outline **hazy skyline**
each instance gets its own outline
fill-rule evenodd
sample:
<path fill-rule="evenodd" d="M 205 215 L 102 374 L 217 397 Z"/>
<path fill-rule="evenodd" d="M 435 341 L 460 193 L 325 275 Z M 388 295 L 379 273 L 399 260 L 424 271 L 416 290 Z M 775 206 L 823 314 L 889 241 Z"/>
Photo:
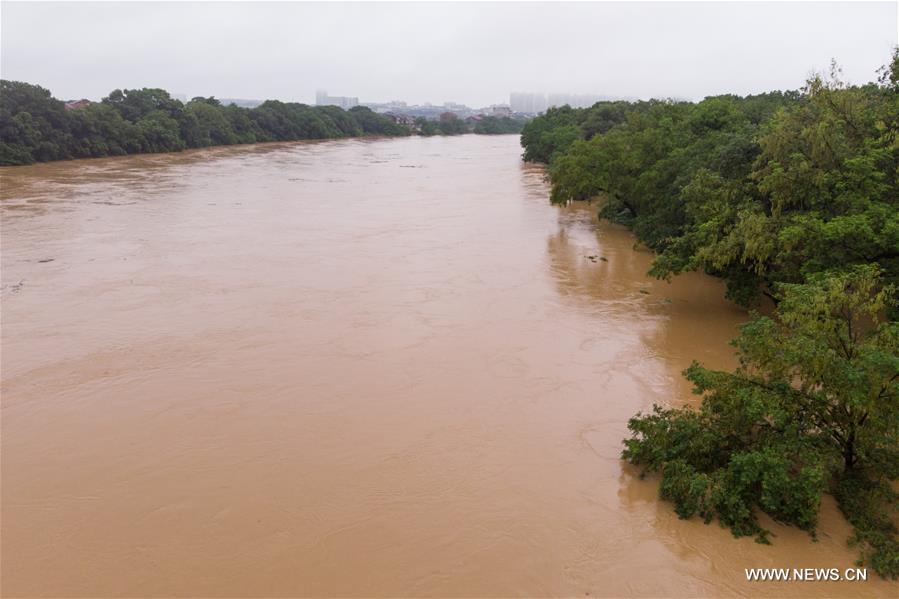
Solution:
<path fill-rule="evenodd" d="M 775 89 L 798 89 L 810 72 L 826 70 L 833 57 L 842 66 L 844 79 L 857 84 L 872 80 L 897 41 L 897 4 L 893 2 L 847 3 L 463 3 L 131 3 L 1 3 L 2 77 L 42 85 L 60 99 L 100 98 L 116 88 L 162 87 L 175 94 L 313 102 L 316 88 L 374 103 L 398 99 L 416 103 L 453 101 L 477 107 L 507 101 L 512 91 L 582 93 L 635 97 L 677 97 L 695 99 L 722 93 L 755 93 Z"/>

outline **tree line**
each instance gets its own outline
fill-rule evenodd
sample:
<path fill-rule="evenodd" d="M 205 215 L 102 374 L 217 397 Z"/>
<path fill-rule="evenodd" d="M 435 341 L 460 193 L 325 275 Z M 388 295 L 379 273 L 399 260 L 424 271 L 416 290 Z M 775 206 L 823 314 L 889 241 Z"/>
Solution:
<path fill-rule="evenodd" d="M 426 135 L 441 134 L 518 132 L 522 124 L 488 116 L 480 124 L 472 126 L 453 115 L 438 122 L 423 120 L 410 128 L 360 105 L 345 111 L 337 106 L 313 106 L 269 100 L 254 108 L 240 107 L 234 104 L 224 105 L 213 97 L 196 97 L 186 103 L 171 97 L 166 90 L 154 88 L 115 90 L 101 101 L 71 110 L 44 88 L 23 82 L 0 80 L 0 165 L 19 165 L 53 160 L 178 151 L 189 148 L 262 142 L 325 139 L 365 136 L 400 136 L 418 133 Z"/>
<path fill-rule="evenodd" d="M 673 502 L 679 516 L 717 520 L 736 536 L 753 535 L 762 543 L 770 536 L 758 521 L 759 511 L 814 534 L 822 495 L 830 492 L 855 531 L 851 541 L 863 560 L 884 577 L 899 577 L 899 538 L 896 527 L 899 469 L 899 198 L 899 50 L 873 83 L 848 86 L 835 65 L 828 76 L 813 76 L 800 91 L 708 97 L 697 103 L 672 101 L 601 102 L 588 109 L 555 108 L 525 125 L 521 138 L 525 160 L 547 163 L 553 203 L 597 199 L 601 216 L 630 226 L 639 240 L 657 252 L 649 274 L 663 279 L 694 269 L 725 279 L 729 298 L 750 307 L 767 295 L 775 305 L 770 316 L 753 316 L 733 342 L 740 364 L 734 372 L 713 371 L 695 363 L 684 373 L 702 399 L 699 409 L 656 407 L 631 419 L 623 459 L 661 476 L 660 497 Z"/>
<path fill-rule="evenodd" d="M 456 135 L 468 133 L 483 134 L 509 134 L 520 133 L 525 123 L 522 119 L 514 119 L 509 117 L 487 116 L 481 117 L 472 123 L 467 122 L 459 118 L 453 113 L 442 113 L 437 120 L 431 120 L 421 117 L 415 118 L 415 131 L 423 136 L 442 135 Z"/>

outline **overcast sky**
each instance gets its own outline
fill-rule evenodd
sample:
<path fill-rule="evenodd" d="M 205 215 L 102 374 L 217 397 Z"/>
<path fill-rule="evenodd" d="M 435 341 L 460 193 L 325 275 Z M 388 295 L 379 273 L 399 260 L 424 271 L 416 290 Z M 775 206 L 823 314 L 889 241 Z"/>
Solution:
<path fill-rule="evenodd" d="M 842 65 L 845 79 L 857 83 L 871 81 L 897 41 L 897 2 L 871 3 L 672 3 L 358 3 L 37 3 L 1 2 L 2 78 L 39 83 L 60 99 L 99 98 L 116 88 L 161 87 L 177 94 L 313 102 L 316 88 L 327 89 L 331 95 L 358 96 L 361 101 L 460 102 L 476 106 L 508 101 L 510 91 L 589 93 L 618 96 L 702 98 L 707 95 L 799 88 L 810 71 L 826 69 L 832 57 Z"/>

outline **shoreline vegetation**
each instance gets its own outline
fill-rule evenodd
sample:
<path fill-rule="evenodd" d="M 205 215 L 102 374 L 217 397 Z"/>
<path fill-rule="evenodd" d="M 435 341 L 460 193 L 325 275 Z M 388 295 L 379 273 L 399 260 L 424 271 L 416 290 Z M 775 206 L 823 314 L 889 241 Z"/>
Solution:
<path fill-rule="evenodd" d="M 520 133 L 524 120 L 487 115 L 469 123 L 448 111 L 435 120 L 389 117 L 360 106 L 345 110 L 336 106 L 313 106 L 269 100 L 254 108 L 244 108 L 234 104 L 224 105 L 213 97 L 196 97 L 184 104 L 162 89 L 115 90 L 99 102 L 80 101 L 68 103 L 56 99 L 44 88 L 23 82 L 0 80 L 0 166 L 22 165 L 59 160 L 182 151 L 188 149 L 257 143 L 368 137 Z"/>
<path fill-rule="evenodd" d="M 660 498 L 672 502 L 679 517 L 717 521 L 734 533 L 768 543 L 770 534 L 759 522 L 760 512 L 814 535 L 823 494 L 832 495 L 855 532 L 848 542 L 859 551 L 859 561 L 886 578 L 899 578 L 899 290 L 899 49 L 875 82 L 852 86 L 841 81 L 839 69 L 809 79 L 801 90 L 745 96 L 721 95 L 694 102 L 656 100 L 601 102 L 584 109 L 553 108 L 526 124 L 506 118 L 471 124 L 448 113 L 437 121 L 396 122 L 365 107 L 342 108 L 267 101 L 252 110 L 201 96 L 183 104 L 161 89 L 115 90 L 100 102 L 68 106 L 37 85 L 0 81 L 0 166 L 57 160 L 151 153 L 242 144 L 384 136 L 514 133 L 520 125 L 524 160 L 546 164 L 553 203 L 598 200 L 600 216 L 630 226 L 638 240 L 656 252 L 650 275 L 666 279 L 688 271 L 701 271 L 725 280 L 729 299 L 751 308 L 766 296 L 776 305 L 772 316 L 753 316 L 733 342 L 740 364 L 733 372 L 714 371 L 695 362 L 683 373 L 703 400 L 697 409 L 657 406 L 630 419 L 621 458 L 660 478 Z"/>
<path fill-rule="evenodd" d="M 525 160 L 547 164 L 552 203 L 598 200 L 600 217 L 626 224 L 656 255 L 649 274 L 664 279 L 696 269 L 726 280 L 728 298 L 751 308 L 765 295 L 775 303 L 771 317 L 754 315 L 733 342 L 740 364 L 734 372 L 712 371 L 695 362 L 684 373 L 702 399 L 699 409 L 656 406 L 648 413 L 638 413 L 629 422 L 622 458 L 660 477 L 660 498 L 672 502 L 679 517 L 718 521 L 736 536 L 749 536 L 768 544 L 770 534 L 758 521 L 759 512 L 814 535 L 823 493 L 831 494 L 855 532 L 847 542 L 859 551 L 859 560 L 886 578 L 899 578 L 899 320 L 899 48 L 874 83 L 845 85 L 835 64 L 828 76 L 813 76 L 800 91 L 708 97 L 698 103 L 673 101 L 601 102 L 585 109 L 553 108 L 524 126 L 521 138 Z"/>

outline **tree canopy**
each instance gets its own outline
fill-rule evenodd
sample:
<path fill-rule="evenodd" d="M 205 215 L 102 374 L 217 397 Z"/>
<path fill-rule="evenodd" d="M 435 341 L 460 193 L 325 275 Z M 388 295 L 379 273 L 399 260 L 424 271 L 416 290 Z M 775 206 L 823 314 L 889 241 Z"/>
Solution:
<path fill-rule="evenodd" d="M 345 110 L 336 106 L 318 106 L 269 100 L 252 109 L 230 104 L 226 106 L 214 97 L 195 97 L 186 103 L 172 97 L 166 90 L 155 88 L 114 90 L 100 102 L 70 110 L 41 86 L 3 79 L 0 83 L 0 165 L 18 165 L 51 160 L 171 151 L 212 146 L 264 142 L 368 136 L 438 135 L 516 133 L 524 123 L 517 119 L 487 117 L 472 127 L 453 113 L 446 113 L 438 120 L 418 119 L 414 127 L 409 127 L 361 105 Z"/>
<path fill-rule="evenodd" d="M 845 85 L 835 65 L 827 76 L 813 76 L 800 91 L 706 98 L 700 101 L 601 102 L 588 109 L 556 108 L 526 124 L 521 136 L 525 159 L 547 163 L 553 203 L 599 199 L 601 216 L 630 225 L 638 239 L 657 252 L 649 274 L 663 278 L 696 269 L 725 279 L 729 298 L 751 307 L 764 295 L 774 300 L 775 313 L 748 322 L 734 343 L 741 365 L 733 372 L 713 371 L 695 363 L 685 373 L 702 399 L 699 409 L 659 407 L 631 418 L 623 458 L 661 476 L 660 497 L 673 502 L 680 517 L 716 518 L 736 535 L 754 535 L 764 543 L 768 535 L 757 520 L 760 512 L 814 534 L 822 494 L 831 493 L 856 532 L 850 542 L 859 546 L 862 559 L 883 576 L 899 577 L 899 539 L 894 519 L 899 501 L 894 485 L 899 476 L 899 311 L 895 300 L 899 269 L 899 56 L 897 49 L 876 83 Z"/>
<path fill-rule="evenodd" d="M 899 190 L 896 171 L 899 166 L 899 95 L 896 82 L 898 68 L 895 58 L 878 83 L 852 87 L 841 82 L 837 68 L 827 77 L 815 76 L 798 92 L 775 92 L 746 97 L 716 96 L 697 103 L 666 101 L 599 103 L 588 109 L 554 108 L 526 125 L 521 135 L 525 159 L 548 163 L 554 203 L 601 198 L 603 216 L 631 225 L 638 238 L 658 253 L 650 273 L 661 278 L 698 269 L 726 279 L 730 298 L 749 306 L 779 283 L 799 283 L 812 273 L 859 264 L 878 263 L 887 282 L 899 282 Z"/>
<path fill-rule="evenodd" d="M 700 516 L 708 522 L 715 516 L 737 536 L 752 535 L 767 543 L 767 533 L 758 522 L 757 511 L 765 512 L 774 519 L 814 533 L 822 494 L 831 492 L 856 530 L 855 539 L 875 570 L 884 576 L 899 577 L 899 537 L 889 514 L 899 500 L 889 481 L 899 478 L 899 323 L 884 319 L 885 307 L 895 304 L 895 289 L 881 285 L 876 266 L 860 266 L 839 275 L 814 274 L 806 284 L 784 284 L 776 318 L 759 317 L 746 324 L 734 343 L 741 364 L 735 372 L 713 371 L 695 363 L 684 373 L 703 397 L 700 409 L 654 407 L 650 414 L 639 414 L 628 422 L 633 437 L 625 441 L 624 459 L 662 475 L 660 496 L 673 502 L 680 517 Z"/>
<path fill-rule="evenodd" d="M 64 103 L 53 98 L 48 90 L 28 83 L 3 80 L 0 85 L 0 165 L 28 164 L 37 161 L 140 153 L 177 151 L 188 148 L 261 142 L 335 138 L 365 135 L 408 135 L 411 131 L 396 124 L 388 118 L 361 107 L 345 111 L 337 107 L 267 101 L 252 109 L 231 105 L 225 106 L 213 97 L 196 97 L 184 104 L 162 89 L 114 90 L 100 102 L 68 111 Z"/>
<path fill-rule="evenodd" d="M 520 133 L 524 125 L 524 121 L 515 118 L 492 116 L 487 116 L 474 123 L 472 131 L 477 134 L 501 134 Z"/>

